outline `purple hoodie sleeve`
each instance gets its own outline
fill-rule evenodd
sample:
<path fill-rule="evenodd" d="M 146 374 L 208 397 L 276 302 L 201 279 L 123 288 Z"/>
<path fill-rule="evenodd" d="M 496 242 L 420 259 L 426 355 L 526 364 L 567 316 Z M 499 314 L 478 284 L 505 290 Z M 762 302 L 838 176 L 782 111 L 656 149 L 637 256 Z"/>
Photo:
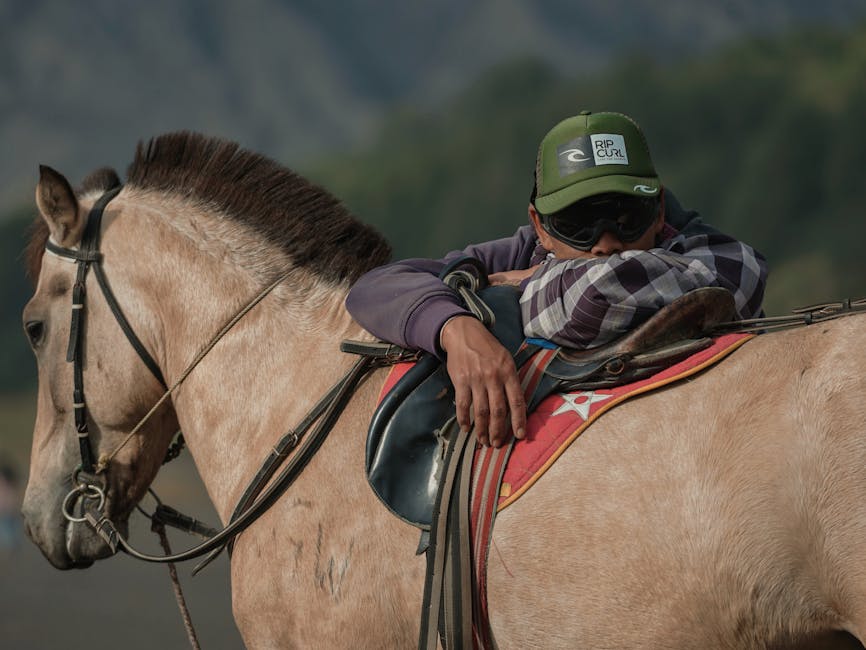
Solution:
<path fill-rule="evenodd" d="M 447 263 L 460 256 L 468 255 L 480 259 L 489 273 L 528 268 L 537 254 L 535 236 L 531 226 L 523 226 L 511 237 L 470 246 L 460 251 L 453 251 L 440 260 L 417 258 L 399 261 L 372 270 L 361 277 L 351 289 L 346 300 L 346 307 L 356 321 L 379 338 L 408 348 L 425 350 L 442 358 L 443 354 L 439 344 L 439 332 L 447 320 L 454 316 L 470 313 L 462 304 L 457 294 L 439 280 L 438 275 Z"/>

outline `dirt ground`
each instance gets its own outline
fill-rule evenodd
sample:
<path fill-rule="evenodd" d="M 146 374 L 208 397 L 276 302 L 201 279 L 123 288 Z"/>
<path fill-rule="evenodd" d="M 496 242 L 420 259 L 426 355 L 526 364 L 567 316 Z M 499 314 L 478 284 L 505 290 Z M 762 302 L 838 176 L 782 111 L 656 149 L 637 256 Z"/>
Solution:
<path fill-rule="evenodd" d="M 52 568 L 35 546 L 19 532 L 10 548 L 8 536 L 0 536 L 0 648 L 27 650 L 69 649 L 106 650 L 120 647 L 129 650 L 189 648 L 188 642 L 166 567 L 137 561 L 122 554 L 97 563 L 87 570 L 61 571 Z M 178 572 L 202 648 L 209 650 L 235 649 L 244 647 L 231 615 L 229 569 L 227 558 L 223 556 L 196 577 L 190 575 L 195 562 L 178 565 Z M 213 526 L 219 523 L 208 500 L 189 455 L 185 454 L 165 467 L 154 485 L 164 502 Z M 4 416 L 5 430 L 0 433 L 0 458 L 17 469 L 21 491 L 27 476 L 30 438 L 35 406 L 34 396 L 28 395 L 0 397 L 0 413 Z M 131 540 L 145 552 L 160 553 L 157 538 L 149 529 L 149 522 L 140 515 L 133 515 Z M 170 533 L 173 551 L 180 551 L 197 543 L 193 537 Z"/>
<path fill-rule="evenodd" d="M 122 647 L 126 650 L 161 648 L 189 648 L 185 632 L 165 567 L 137 562 L 124 555 L 112 558 L 83 571 L 61 572 L 50 566 L 34 545 L 27 541 L 14 551 L 0 555 L 0 647 L 19 650 L 46 650 L 56 648 L 106 650 Z M 231 649 L 244 647 L 231 616 L 228 565 L 224 558 L 194 578 L 189 577 L 191 566 L 179 568 L 180 577 L 202 649 Z M 139 535 L 149 534 L 145 529 Z"/>

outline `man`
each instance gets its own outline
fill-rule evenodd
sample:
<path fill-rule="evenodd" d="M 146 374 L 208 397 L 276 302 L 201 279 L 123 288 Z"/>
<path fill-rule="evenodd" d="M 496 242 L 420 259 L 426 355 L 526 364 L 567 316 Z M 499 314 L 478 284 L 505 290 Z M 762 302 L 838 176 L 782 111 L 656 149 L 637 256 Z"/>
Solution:
<path fill-rule="evenodd" d="M 733 294 L 738 315 L 744 319 L 759 315 L 767 271 L 764 258 L 753 249 L 703 224 L 695 212 L 684 212 L 671 192 L 663 188 L 655 171 L 643 132 L 632 119 L 622 114 L 585 112 L 558 123 L 543 139 L 538 152 L 535 187 L 528 208 L 530 225 L 521 227 L 512 237 L 470 246 L 438 260 L 411 259 L 380 267 L 361 277 L 347 297 L 346 306 L 355 319 L 376 336 L 409 348 L 422 349 L 443 358 L 454 387 L 458 424 L 472 427 L 472 414 L 477 437 L 483 444 L 504 445 L 512 430 L 518 439 L 525 434 L 526 406 L 512 357 L 462 304 L 458 296 L 437 278 L 447 262 L 466 254 L 482 260 L 494 284 L 515 284 L 522 288 L 521 306 L 526 336 L 547 338 L 566 346 L 588 348 L 606 343 L 645 321 L 660 308 L 692 289 L 709 286 L 723 286 Z"/>

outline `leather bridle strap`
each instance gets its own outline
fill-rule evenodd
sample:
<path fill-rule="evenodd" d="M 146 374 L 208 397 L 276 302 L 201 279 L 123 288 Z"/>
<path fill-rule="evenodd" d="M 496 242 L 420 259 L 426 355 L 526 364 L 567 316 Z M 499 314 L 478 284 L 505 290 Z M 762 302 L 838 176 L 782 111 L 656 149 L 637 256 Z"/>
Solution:
<path fill-rule="evenodd" d="M 122 190 L 121 185 L 104 193 L 96 202 L 89 212 L 79 248 L 73 249 L 60 246 L 49 239 L 46 243 L 46 249 L 53 254 L 75 261 L 77 265 L 76 279 L 72 291 L 72 310 L 69 340 L 67 350 L 67 362 L 73 363 L 73 406 L 75 426 L 78 436 L 82 470 L 87 473 L 94 473 L 95 459 L 89 433 L 83 377 L 83 331 L 86 303 L 86 280 L 88 272 L 92 265 L 99 286 L 116 320 L 135 351 L 163 387 L 165 382 L 158 365 L 134 332 L 122 311 L 106 279 L 101 265 L 102 261 L 99 245 L 102 218 L 106 205 Z"/>
<path fill-rule="evenodd" d="M 337 384 L 332 387 L 295 428 L 291 429 L 276 443 L 258 471 L 248 485 L 238 502 L 229 520 L 230 523 L 235 521 L 251 506 L 289 454 L 298 444 L 307 431 L 321 416 L 340 391 L 345 380 L 341 379 Z M 223 545 L 215 549 L 198 565 L 191 571 L 194 576 L 219 556 L 226 547 L 231 555 L 235 539 L 231 538 Z"/>
<path fill-rule="evenodd" d="M 229 520 L 233 522 L 250 507 L 288 455 L 299 443 L 304 434 L 319 418 L 340 389 L 342 384 L 342 380 L 336 384 L 329 391 L 295 428 L 289 430 L 274 446 L 259 470 L 250 482 L 238 502 Z M 343 340 L 340 345 L 341 351 L 368 357 L 374 366 L 392 365 L 401 361 L 416 360 L 420 357 L 417 350 L 408 350 L 397 345 L 381 342 L 374 342 Z M 222 546 L 214 550 L 199 564 L 191 571 L 194 576 L 209 564 L 227 548 L 230 556 L 236 539 L 232 539 Z"/>
<path fill-rule="evenodd" d="M 82 483 L 78 480 L 79 472 L 73 473 L 73 483 L 78 483 L 66 499 L 95 488 L 94 492 L 100 498 L 85 496 L 84 518 L 115 552 L 119 545 L 128 554 L 145 561 L 167 563 L 195 558 L 222 547 L 250 525 L 270 507 L 295 480 L 314 455 L 336 422 L 358 385 L 376 363 L 372 357 L 361 357 L 344 378 L 316 404 L 295 430 L 286 434 L 247 490 L 229 525 L 202 544 L 182 553 L 165 556 L 151 556 L 138 552 L 121 536 L 114 525 L 100 510 L 104 502 L 103 490 L 86 480 Z M 102 217 L 105 207 L 122 189 L 118 186 L 102 195 L 89 212 L 79 249 L 64 248 L 49 240 L 45 248 L 53 254 L 75 261 L 78 265 L 73 292 L 73 304 L 67 360 L 73 363 L 75 424 L 78 432 L 83 474 L 91 475 L 99 473 L 124 442 L 96 466 L 88 429 L 83 380 L 83 323 L 86 293 L 85 283 L 88 270 L 92 266 L 98 283 L 115 318 L 132 346 L 166 391 L 157 404 L 139 423 L 127 439 L 145 422 L 229 329 L 289 275 L 289 270 L 261 292 L 225 326 L 197 356 L 171 388 L 167 387 L 159 367 L 130 326 L 104 275 L 99 244 Z M 300 441 L 301 436 L 317 421 L 317 425 L 269 487 L 262 492 L 265 485 L 288 454 Z"/>

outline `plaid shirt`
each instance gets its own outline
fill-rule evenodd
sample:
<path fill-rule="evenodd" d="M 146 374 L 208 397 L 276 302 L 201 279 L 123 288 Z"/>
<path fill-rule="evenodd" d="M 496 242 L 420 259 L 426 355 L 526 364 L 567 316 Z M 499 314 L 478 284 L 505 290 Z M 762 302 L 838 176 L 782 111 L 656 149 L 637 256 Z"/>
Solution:
<path fill-rule="evenodd" d="M 697 288 L 714 286 L 726 288 L 734 295 L 738 317 L 750 318 L 759 316 L 768 269 L 762 255 L 749 246 L 717 232 L 687 236 L 667 228 L 666 237 L 657 248 L 644 251 L 627 251 L 604 258 L 560 260 L 549 257 L 524 285 L 521 304 L 526 337 L 544 338 L 563 345 L 580 348 L 595 347 L 616 339 L 645 321 L 662 307 L 689 291 Z"/>

